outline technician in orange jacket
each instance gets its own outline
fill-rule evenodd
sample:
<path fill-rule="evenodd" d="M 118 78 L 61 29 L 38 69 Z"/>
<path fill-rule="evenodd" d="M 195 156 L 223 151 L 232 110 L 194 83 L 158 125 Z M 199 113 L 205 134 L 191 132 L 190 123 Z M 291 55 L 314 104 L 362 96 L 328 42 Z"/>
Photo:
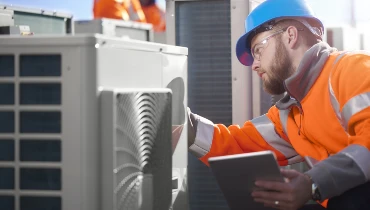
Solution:
<path fill-rule="evenodd" d="M 320 161 L 304 174 L 294 170 L 283 170 L 282 174 L 291 181 L 286 183 L 266 182 L 255 183 L 261 187 L 271 191 L 261 191 L 251 193 L 255 200 L 273 208 L 288 210 L 301 208 L 310 198 L 320 202 L 328 200 L 326 207 L 330 209 L 370 209 L 370 55 L 357 52 L 339 52 L 322 41 L 324 27 L 321 21 L 313 15 L 312 11 L 304 0 L 269 0 L 263 2 L 250 13 L 246 20 L 246 32 L 238 41 L 235 53 L 242 64 L 249 66 L 262 78 L 264 89 L 271 94 L 286 94 L 267 114 L 246 122 L 242 127 L 235 125 L 227 127 L 221 124 L 216 124 L 188 110 L 189 118 L 189 149 L 207 165 L 209 157 L 266 150 L 274 151 L 281 166 L 303 161 L 303 157 L 308 156 Z"/>
<path fill-rule="evenodd" d="M 155 0 L 140 0 L 143 11 L 144 12 L 147 23 L 149 23 L 153 25 L 153 30 L 156 32 L 163 32 L 166 30 L 166 26 L 165 15 L 164 11 L 158 7 Z"/>
<path fill-rule="evenodd" d="M 140 4 L 140 0 L 94 0 L 93 10 L 94 18 L 108 18 L 125 20 L 127 21 L 146 22 L 145 16 Z"/>

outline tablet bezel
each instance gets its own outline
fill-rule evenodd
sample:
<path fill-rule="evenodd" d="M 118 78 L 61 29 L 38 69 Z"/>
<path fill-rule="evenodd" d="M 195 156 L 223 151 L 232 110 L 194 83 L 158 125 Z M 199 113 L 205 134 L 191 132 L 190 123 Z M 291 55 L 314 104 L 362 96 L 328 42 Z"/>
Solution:
<path fill-rule="evenodd" d="M 213 157 L 209 158 L 208 161 L 211 169 L 217 181 L 219 186 L 222 191 L 231 210 L 243 210 L 247 209 L 258 210 L 266 210 L 272 208 L 265 207 L 260 203 L 254 202 L 253 198 L 251 194 L 253 190 L 259 190 L 255 185 L 255 180 L 264 180 L 285 182 L 281 174 L 280 169 L 273 152 L 271 151 L 263 151 L 261 152 L 256 152 L 232 155 Z M 246 167 L 240 167 L 244 165 Z"/>

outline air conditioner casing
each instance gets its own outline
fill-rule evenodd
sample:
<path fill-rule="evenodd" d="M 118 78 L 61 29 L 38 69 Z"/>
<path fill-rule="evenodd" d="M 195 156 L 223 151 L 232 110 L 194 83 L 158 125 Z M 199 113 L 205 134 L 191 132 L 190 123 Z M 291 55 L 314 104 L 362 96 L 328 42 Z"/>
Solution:
<path fill-rule="evenodd" d="M 3 26 L 28 26 L 34 34 L 73 34 L 73 15 L 71 14 L 58 11 L 47 10 L 43 9 L 27 7 L 17 6 L 4 4 L 0 4 L 0 14 L 6 13 L 11 14 L 12 20 L 10 25 L 2 23 L 3 19 L 0 23 Z"/>
<path fill-rule="evenodd" d="M 88 20 L 79 20 L 74 22 L 74 30 L 76 34 L 81 34 L 96 33 L 114 37 L 126 37 L 137 40 L 146 41 L 153 41 L 153 28 L 151 24 L 131 21 L 118 20 L 114 19 L 104 18 Z"/>
<path fill-rule="evenodd" d="M 172 90 L 172 126 L 179 129 L 172 141 L 172 185 L 177 187 L 172 192 L 172 202 L 174 207 L 177 201 L 186 200 L 187 205 L 187 129 L 185 109 L 187 105 L 187 48 L 173 46 L 91 34 L 92 35 L 42 36 L 31 36 L 27 37 L 9 36 L 0 37 L 0 56 L 2 60 L 0 72 L 0 85 L 10 85 L 15 88 L 7 91 L 10 99 L 4 104 L 0 104 L 0 113 L 8 113 L 0 116 L 3 126 L 10 120 L 14 120 L 14 128 L 10 125 L 8 130 L 0 129 L 0 141 L 9 138 L 14 140 L 15 150 L 15 161 L 0 162 L 0 167 L 10 167 L 14 169 L 13 177 L 15 182 L 13 191 L 0 189 L 0 193 L 5 193 L 14 199 L 16 210 L 19 210 L 20 202 L 24 196 L 36 196 L 57 198 L 63 209 L 94 210 L 107 209 L 102 204 L 101 185 L 101 167 L 99 163 L 101 159 L 99 116 L 99 88 L 111 89 L 136 88 L 168 88 Z M 61 161 L 51 162 L 24 162 L 19 159 L 20 152 L 19 143 L 20 139 L 58 139 L 61 143 Z M 19 171 L 23 168 L 51 168 L 62 171 L 55 177 L 60 185 L 56 190 L 28 190 L 20 189 L 19 177 L 23 177 Z M 52 123 L 47 124 L 42 122 L 28 123 L 31 128 L 25 127 L 22 117 L 23 112 L 42 112 Z M 38 89 L 30 95 L 24 95 L 23 84 L 33 87 L 33 85 L 53 85 L 61 88 L 52 89 L 48 88 Z M 53 99 L 51 104 L 22 104 L 22 101 L 43 101 L 49 97 Z M 53 129 L 51 133 L 44 132 L 51 127 Z M 53 113 L 52 117 L 48 116 L 49 111 Z M 41 131 L 28 133 L 27 129 L 33 131 Z M 34 95 L 41 97 L 35 99 Z M 24 90 L 28 93 L 29 88 Z"/>
<path fill-rule="evenodd" d="M 268 96 L 264 97 L 261 86 L 260 78 L 248 67 L 244 66 L 237 60 L 235 48 L 237 41 L 245 32 L 245 20 L 250 12 L 264 0 L 166 0 L 166 39 L 168 44 L 188 47 L 189 51 L 188 74 L 189 78 L 188 87 L 189 108 L 194 112 L 210 120 L 214 123 L 221 123 L 227 126 L 234 124 L 243 126 L 246 121 L 260 115 L 265 105 L 265 97 L 269 101 Z M 223 199 L 222 192 L 217 187 L 217 183 L 208 168 L 193 155 L 189 155 L 189 181 L 190 205 L 191 209 L 228 209 L 227 202 Z M 204 192 L 210 192 L 210 196 L 204 196 Z"/>
<path fill-rule="evenodd" d="M 328 44 L 332 47 L 336 48 L 340 51 L 347 50 L 361 50 L 361 38 L 360 34 L 357 29 L 350 26 L 346 26 L 345 25 L 341 26 L 330 26 L 326 27 L 326 34 L 325 36 Z"/>

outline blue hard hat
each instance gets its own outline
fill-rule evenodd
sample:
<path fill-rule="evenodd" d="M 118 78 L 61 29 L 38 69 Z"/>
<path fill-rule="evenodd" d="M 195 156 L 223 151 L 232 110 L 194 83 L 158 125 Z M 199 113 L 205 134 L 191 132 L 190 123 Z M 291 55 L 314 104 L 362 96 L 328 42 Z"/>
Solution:
<path fill-rule="evenodd" d="M 300 20 L 312 33 L 318 37 L 321 37 L 323 34 L 324 27 L 322 23 L 314 14 L 312 10 L 305 0 L 266 0 L 255 8 L 248 16 L 245 22 L 246 33 L 240 37 L 237 43 L 236 48 L 236 54 L 239 60 L 243 65 L 250 66 L 253 62 L 253 58 L 251 54 L 250 45 L 250 41 L 252 37 L 248 36 L 253 36 L 260 32 L 266 31 L 270 29 L 263 30 L 259 30 L 261 26 L 267 23 L 276 19 L 291 19 L 289 18 Z"/>

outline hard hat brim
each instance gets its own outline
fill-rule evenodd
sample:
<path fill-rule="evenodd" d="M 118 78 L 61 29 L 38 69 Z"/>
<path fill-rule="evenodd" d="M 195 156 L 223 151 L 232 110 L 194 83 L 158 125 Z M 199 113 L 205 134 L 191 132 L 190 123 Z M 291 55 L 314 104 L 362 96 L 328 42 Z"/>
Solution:
<path fill-rule="evenodd" d="M 272 20 L 283 18 L 290 19 L 301 19 L 303 24 L 316 36 L 321 39 L 324 31 L 324 27 L 321 21 L 317 18 L 308 4 L 306 0 L 268 0 L 264 1 L 255 8 L 250 13 L 245 21 L 245 34 L 238 41 L 236 47 L 236 52 L 238 60 L 244 65 L 249 66 L 253 64 L 253 58 L 251 54 L 251 50 L 246 38 L 254 31 L 261 26 L 266 23 Z"/>
<path fill-rule="evenodd" d="M 238 59 L 240 62 L 241 63 L 246 66 L 250 66 L 252 65 L 254 60 L 251 54 L 249 49 L 247 49 L 247 38 L 248 34 L 247 33 L 242 36 L 241 36 L 237 42 L 236 47 L 236 55 Z"/>

